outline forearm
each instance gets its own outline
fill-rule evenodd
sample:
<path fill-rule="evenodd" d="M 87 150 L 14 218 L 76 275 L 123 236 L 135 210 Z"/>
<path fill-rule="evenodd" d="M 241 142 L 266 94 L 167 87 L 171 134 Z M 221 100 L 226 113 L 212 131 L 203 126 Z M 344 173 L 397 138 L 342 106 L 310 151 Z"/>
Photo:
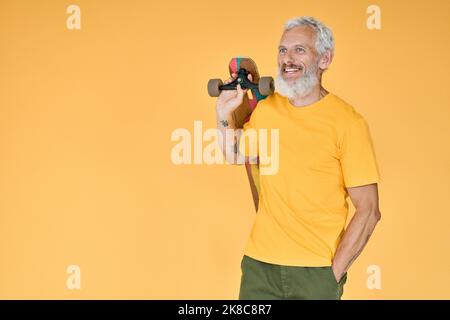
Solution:
<path fill-rule="evenodd" d="M 361 253 L 367 243 L 377 224 L 380 218 L 380 212 L 375 208 L 373 209 L 360 209 L 356 211 L 343 236 L 339 244 L 333 260 L 333 270 L 339 281 L 342 276 Z"/>
<path fill-rule="evenodd" d="M 217 123 L 218 135 L 218 139 L 219 145 L 225 158 L 227 162 L 232 164 L 236 164 L 236 158 L 238 154 L 238 149 L 240 136 L 241 132 L 237 129 L 235 124 L 231 113 L 226 114 L 222 114 L 216 110 Z"/>

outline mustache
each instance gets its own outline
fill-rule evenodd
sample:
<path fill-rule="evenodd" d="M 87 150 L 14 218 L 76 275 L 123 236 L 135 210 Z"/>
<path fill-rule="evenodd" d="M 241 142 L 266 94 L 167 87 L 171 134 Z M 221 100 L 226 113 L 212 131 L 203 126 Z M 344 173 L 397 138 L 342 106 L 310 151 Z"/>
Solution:
<path fill-rule="evenodd" d="M 287 68 L 297 68 L 302 71 L 306 69 L 306 67 L 302 64 L 285 64 L 283 63 L 280 68 L 281 70 L 285 70 Z"/>

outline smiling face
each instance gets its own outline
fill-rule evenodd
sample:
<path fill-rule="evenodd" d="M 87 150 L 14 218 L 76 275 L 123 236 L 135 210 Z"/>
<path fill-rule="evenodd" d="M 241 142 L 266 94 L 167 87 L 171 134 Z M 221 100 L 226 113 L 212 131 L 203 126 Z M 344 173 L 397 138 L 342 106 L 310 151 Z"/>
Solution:
<path fill-rule="evenodd" d="M 318 58 L 318 53 L 315 46 L 316 36 L 316 32 L 312 27 L 305 25 L 301 25 L 293 28 L 283 33 L 279 46 L 278 61 L 279 75 L 289 84 L 299 79 L 306 73 L 319 77 Z"/>
<path fill-rule="evenodd" d="M 329 49 L 320 55 L 316 48 L 316 30 L 312 27 L 308 25 L 300 25 L 292 28 L 284 32 L 280 41 L 278 57 L 278 75 L 275 81 L 275 86 L 278 93 L 291 99 L 303 98 L 307 96 L 315 90 L 320 92 L 321 84 L 321 78 L 323 71 L 330 65 L 332 58 L 332 53 Z"/>

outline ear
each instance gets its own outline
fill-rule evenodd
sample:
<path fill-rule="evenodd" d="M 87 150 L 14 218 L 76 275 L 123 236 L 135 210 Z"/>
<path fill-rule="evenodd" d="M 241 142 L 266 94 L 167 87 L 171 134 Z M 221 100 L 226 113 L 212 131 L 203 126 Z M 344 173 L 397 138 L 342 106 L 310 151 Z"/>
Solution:
<path fill-rule="evenodd" d="M 319 60 L 319 68 L 323 70 L 326 70 L 332 62 L 333 56 L 330 50 L 328 50 L 323 54 L 322 55 Z"/>

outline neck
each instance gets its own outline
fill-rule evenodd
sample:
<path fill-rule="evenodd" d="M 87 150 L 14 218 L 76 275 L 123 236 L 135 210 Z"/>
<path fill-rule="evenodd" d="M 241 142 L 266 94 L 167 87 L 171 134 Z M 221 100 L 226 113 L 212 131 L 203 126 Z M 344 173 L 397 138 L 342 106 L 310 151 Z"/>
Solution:
<path fill-rule="evenodd" d="M 318 101 L 324 97 L 328 94 L 328 91 L 323 88 L 320 83 L 312 89 L 310 93 L 302 97 L 298 97 L 293 99 L 289 99 L 290 102 L 293 106 L 298 107 L 306 106 L 314 103 Z"/>

